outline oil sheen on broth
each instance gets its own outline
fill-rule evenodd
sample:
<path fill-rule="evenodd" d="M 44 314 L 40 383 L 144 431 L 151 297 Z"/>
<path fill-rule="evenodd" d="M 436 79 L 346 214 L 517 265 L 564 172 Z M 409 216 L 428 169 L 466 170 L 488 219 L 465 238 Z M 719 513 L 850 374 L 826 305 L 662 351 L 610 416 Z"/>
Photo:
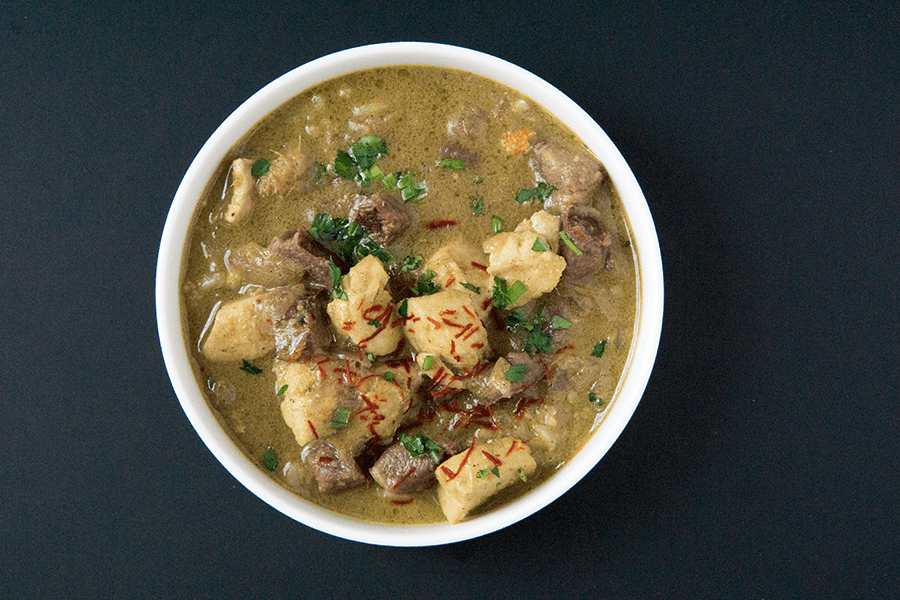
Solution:
<path fill-rule="evenodd" d="M 197 378 L 235 440 L 272 478 L 304 498 L 338 512 L 369 521 L 411 524 L 461 520 L 488 511 L 540 485 L 585 444 L 613 401 L 633 336 L 636 302 L 635 263 L 622 205 L 602 166 L 571 131 L 533 101 L 500 84 L 466 72 L 437 67 L 401 66 L 359 71 L 324 82 L 300 94 L 260 121 L 225 157 L 197 209 L 183 279 L 184 326 Z"/>

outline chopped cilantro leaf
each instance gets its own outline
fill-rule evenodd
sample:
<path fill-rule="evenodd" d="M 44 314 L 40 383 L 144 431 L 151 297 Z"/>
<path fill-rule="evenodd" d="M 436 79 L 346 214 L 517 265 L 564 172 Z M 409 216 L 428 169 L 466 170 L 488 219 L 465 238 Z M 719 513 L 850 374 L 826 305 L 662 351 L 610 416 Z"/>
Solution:
<path fill-rule="evenodd" d="M 527 482 L 527 476 L 523 469 L 519 468 L 517 472 L 518 476 L 523 482 Z"/>
<path fill-rule="evenodd" d="M 570 239 L 564 231 L 560 231 L 558 235 L 562 240 L 575 254 L 579 256 L 583 254 L 575 245 Z"/>
<path fill-rule="evenodd" d="M 379 328 L 383 325 L 377 319 L 373 319 L 367 323 L 369 325 L 378 328 Z"/>
<path fill-rule="evenodd" d="M 440 291 L 442 288 L 431 280 L 437 275 L 435 271 L 428 269 L 420 278 L 415 285 L 410 288 L 413 293 L 417 296 L 422 296 L 434 294 Z"/>
<path fill-rule="evenodd" d="M 474 195 L 469 197 L 470 202 L 470 206 L 472 213 L 476 215 L 480 215 L 483 213 L 484 203 L 484 198 Z"/>
<path fill-rule="evenodd" d="M 527 365 L 521 364 L 517 364 L 515 365 L 511 365 L 509 369 L 506 372 L 504 377 L 506 381 L 515 382 L 519 382 L 523 380 L 526 373 L 527 373 L 528 369 Z"/>
<path fill-rule="evenodd" d="M 479 287 L 467 282 L 459 282 L 463 287 L 477 294 L 480 294 L 480 289 Z"/>
<path fill-rule="evenodd" d="M 334 264 L 333 260 L 329 259 L 329 270 L 332 286 L 332 294 L 335 299 L 348 300 L 346 293 L 342 290 L 342 275 L 340 269 Z"/>
<path fill-rule="evenodd" d="M 394 373 L 389 371 L 388 371 L 383 374 L 383 378 L 387 381 L 389 382 L 393 382 L 395 378 Z"/>
<path fill-rule="evenodd" d="M 603 401 L 603 400 L 596 395 L 592 390 L 588 394 L 588 398 L 589 402 L 597 404 L 598 406 L 602 406 L 604 402 Z"/>
<path fill-rule="evenodd" d="M 408 299 L 404 298 L 398 308 L 398 312 L 402 318 L 409 318 L 408 309 Z"/>
<path fill-rule="evenodd" d="M 279 389 L 276 394 L 277 396 L 281 396 L 282 395 L 286 392 L 288 388 L 288 384 L 283 384 Z"/>
<path fill-rule="evenodd" d="M 424 357 L 423 361 L 423 365 L 422 367 L 424 371 L 430 371 L 432 367 L 433 363 L 433 356 L 429 355 Z"/>
<path fill-rule="evenodd" d="M 483 478 L 488 476 L 492 474 L 499 478 L 500 476 L 499 471 L 499 467 L 495 465 L 492 469 L 482 469 L 476 472 L 476 478 Z"/>
<path fill-rule="evenodd" d="M 460 170 L 465 168 L 465 161 L 461 159 L 446 158 L 439 161 L 438 166 L 440 168 L 448 168 Z"/>
<path fill-rule="evenodd" d="M 261 158 L 255 161 L 251 167 L 251 174 L 254 178 L 258 178 L 264 175 L 268 172 L 270 168 L 270 164 L 266 158 Z"/>
<path fill-rule="evenodd" d="M 400 271 L 410 271 L 415 269 L 420 266 L 424 259 L 421 255 L 410 254 L 405 257 Z"/>
<path fill-rule="evenodd" d="M 549 185 L 543 182 L 539 182 L 535 188 L 531 189 L 522 189 L 516 196 L 515 200 L 519 203 L 524 203 L 536 198 L 542 203 L 546 201 L 552 191 L 556 189 L 555 186 Z"/>
<path fill-rule="evenodd" d="M 333 418 L 331 425 L 332 429 L 342 429 L 346 427 L 349 423 L 350 410 L 342 408 L 337 408 L 334 413 Z"/>
<path fill-rule="evenodd" d="M 591 353 L 591 357 L 592 356 L 599 358 L 603 355 L 605 348 L 606 344 L 606 340 L 602 340 L 596 344 L 594 348 Z"/>
<path fill-rule="evenodd" d="M 534 244 L 532 245 L 531 250 L 537 252 L 547 252 L 547 247 L 544 243 L 540 238 L 535 238 Z"/>
<path fill-rule="evenodd" d="M 249 362 L 244 358 L 243 365 L 239 368 L 249 374 L 256 375 L 262 373 L 262 369 L 258 368 Z"/>
<path fill-rule="evenodd" d="M 421 432 L 413 436 L 408 434 L 402 433 L 398 435 L 398 440 L 411 455 L 415 458 L 419 458 L 428 454 L 436 464 L 441 462 L 441 457 L 444 453 L 444 449 Z"/>
<path fill-rule="evenodd" d="M 262 461 L 263 465 L 268 471 L 273 472 L 275 471 L 278 465 L 278 462 L 276 454 L 273 448 L 270 446 L 265 450 Z"/>
<path fill-rule="evenodd" d="M 520 280 L 516 280 L 512 285 L 508 286 L 504 279 L 494 276 L 494 285 L 492 289 L 492 301 L 494 306 L 499 309 L 502 309 L 513 304 L 521 298 L 528 289 Z"/>
<path fill-rule="evenodd" d="M 332 216 L 327 213 L 321 213 L 316 215 L 308 230 L 311 236 L 337 254 L 346 262 L 354 264 L 366 256 L 372 254 L 384 263 L 391 262 L 396 259 L 392 253 L 375 242 L 358 222 Z"/>
<path fill-rule="evenodd" d="M 558 330 L 567 329 L 571 327 L 572 323 L 565 319 L 557 315 L 554 315 L 551 320 L 551 324 L 554 329 Z"/>
<path fill-rule="evenodd" d="M 426 196 L 428 191 L 425 181 L 415 182 L 415 173 L 409 172 L 399 178 L 396 185 L 401 190 L 401 197 L 405 203 L 412 202 L 420 200 Z"/>
<path fill-rule="evenodd" d="M 491 219 L 491 229 L 492 233 L 497 234 L 503 232 L 502 220 L 498 215 L 493 215 Z"/>

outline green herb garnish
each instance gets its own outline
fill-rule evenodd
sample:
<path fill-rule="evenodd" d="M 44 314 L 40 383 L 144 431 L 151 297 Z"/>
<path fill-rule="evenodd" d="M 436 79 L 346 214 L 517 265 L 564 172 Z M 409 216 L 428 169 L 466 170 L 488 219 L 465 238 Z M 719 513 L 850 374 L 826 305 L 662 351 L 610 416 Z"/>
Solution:
<path fill-rule="evenodd" d="M 329 270 L 331 281 L 333 298 L 341 300 L 348 300 L 348 298 L 342 287 L 342 275 L 340 270 L 330 258 L 329 263 Z"/>
<path fill-rule="evenodd" d="M 605 348 L 607 342 L 604 340 L 597 343 L 591 353 L 591 357 L 592 356 L 599 358 L 603 355 Z"/>
<path fill-rule="evenodd" d="M 525 339 L 524 350 L 529 353 L 533 349 L 535 353 L 550 353 L 552 339 L 549 333 L 545 329 L 547 321 L 543 313 L 544 304 L 540 304 L 532 317 L 528 318 L 518 311 L 514 311 L 507 315 L 506 327 L 511 332 L 525 332 Z"/>
<path fill-rule="evenodd" d="M 319 161 L 314 161 L 315 170 L 314 179 L 314 183 L 317 184 L 321 182 L 324 176 L 327 171 L 327 166 Z"/>
<path fill-rule="evenodd" d="M 252 375 L 256 375 L 262 373 L 262 369 L 255 366 L 249 362 L 244 358 L 243 364 L 240 369 Z"/>
<path fill-rule="evenodd" d="M 420 200 L 426 196 L 428 191 L 426 182 L 424 180 L 419 182 L 415 181 L 415 173 L 409 172 L 401 176 L 397 181 L 396 187 L 400 189 L 401 193 L 401 197 L 404 202 L 412 202 Z"/>
<path fill-rule="evenodd" d="M 461 159 L 449 158 L 445 158 L 440 160 L 438 164 L 438 168 L 449 168 L 453 169 L 460 170 L 465 168 L 465 161 Z"/>
<path fill-rule="evenodd" d="M 572 323 L 565 319 L 557 315 L 554 315 L 551 320 L 551 324 L 554 329 L 559 330 L 567 329 L 571 327 Z"/>
<path fill-rule="evenodd" d="M 555 186 L 545 184 L 544 182 L 539 182 L 535 188 L 531 189 L 522 189 L 516 196 L 515 200 L 519 203 L 527 202 L 533 199 L 536 199 L 542 202 L 546 201 L 552 191 L 556 189 Z"/>
<path fill-rule="evenodd" d="M 261 158 L 255 161 L 251 167 L 251 174 L 254 178 L 258 178 L 264 175 L 268 172 L 270 168 L 270 164 L 268 160 L 264 158 Z"/>
<path fill-rule="evenodd" d="M 286 392 L 288 388 L 288 384 L 283 384 L 279 389 L 276 394 L 277 396 L 281 396 L 282 395 Z"/>
<path fill-rule="evenodd" d="M 411 455 L 415 458 L 419 458 L 428 454 L 436 464 L 441 462 L 441 457 L 444 452 L 443 448 L 420 432 L 413 436 L 404 433 L 398 434 L 398 440 Z"/>
<path fill-rule="evenodd" d="M 334 172 L 339 176 L 356 181 L 359 185 L 366 185 L 376 179 L 383 177 L 383 173 L 375 164 L 376 159 L 388 153 L 386 141 L 377 136 L 369 135 L 362 137 L 346 151 L 338 151 L 333 166 Z"/>
<path fill-rule="evenodd" d="M 273 448 L 270 445 L 265 451 L 263 455 L 262 464 L 268 471 L 273 472 L 275 471 L 278 465 L 278 462 L 276 454 Z"/>
<path fill-rule="evenodd" d="M 503 232 L 502 220 L 498 215 L 493 215 L 491 219 L 491 229 L 492 233 L 497 234 Z"/>
<path fill-rule="evenodd" d="M 484 203 L 484 198 L 474 195 L 469 197 L 470 203 L 470 207 L 474 215 L 480 215 L 483 213 Z"/>
<path fill-rule="evenodd" d="M 575 245 L 569 238 L 565 232 L 561 231 L 560 230 L 559 235 L 560 239 L 577 255 L 581 256 L 583 254 Z"/>
<path fill-rule="evenodd" d="M 339 408 L 334 411 L 333 419 L 331 425 L 332 429 L 341 429 L 346 428 L 349 422 L 350 409 Z"/>
<path fill-rule="evenodd" d="M 441 287 L 432 281 L 435 276 L 437 275 L 435 271 L 428 269 L 420 278 L 415 285 L 410 288 L 413 293 L 417 296 L 421 296 L 430 295 L 441 291 Z"/>
<path fill-rule="evenodd" d="M 409 318 L 408 309 L 408 299 L 404 298 L 398 308 L 398 312 L 402 318 Z"/>
<path fill-rule="evenodd" d="M 520 280 L 516 280 L 512 285 L 508 286 L 504 279 L 494 276 L 494 285 L 492 289 L 492 298 L 493 306 L 499 309 L 502 309 L 513 304 L 517 301 L 527 292 L 527 288 Z"/>
<path fill-rule="evenodd" d="M 467 282 L 459 282 L 461 286 L 477 294 L 480 294 L 480 289 L 479 287 L 474 285 Z"/>
<path fill-rule="evenodd" d="M 589 393 L 588 391 L 588 398 L 589 402 L 597 404 L 599 406 L 604 404 L 603 400 L 597 396 L 594 392 L 590 391 Z"/>
<path fill-rule="evenodd" d="M 476 478 L 482 478 L 486 477 L 491 474 L 492 474 L 499 478 L 500 477 L 499 470 L 499 466 L 495 466 L 491 469 L 482 469 L 476 472 Z"/>
<path fill-rule="evenodd" d="M 527 476 L 523 469 L 519 468 L 517 472 L 518 476 L 523 482 L 527 482 Z"/>
<path fill-rule="evenodd" d="M 390 251 L 382 247 L 370 237 L 364 228 L 357 222 L 342 218 L 334 217 L 327 213 L 321 213 L 316 215 L 308 231 L 311 236 L 340 256 L 346 262 L 354 264 L 366 256 L 373 255 L 385 263 L 394 261 L 395 257 Z"/>
<path fill-rule="evenodd" d="M 414 270 L 419 267 L 424 260 L 423 256 L 419 255 L 410 254 L 405 257 L 403 261 L 403 265 L 401 267 L 401 271 L 409 271 Z"/>
<path fill-rule="evenodd" d="M 524 377 L 528 370 L 527 366 L 523 364 L 516 364 L 511 366 L 506 372 L 504 377 L 506 381 L 515 382 L 519 382 L 523 381 Z"/>
<path fill-rule="evenodd" d="M 540 238 L 535 238 L 535 241 L 531 248 L 532 251 L 539 252 L 545 252 L 548 250 L 546 245 L 544 243 Z"/>
<path fill-rule="evenodd" d="M 379 328 L 383 325 L 377 319 L 373 319 L 367 323 L 369 325 L 378 328 Z"/>
<path fill-rule="evenodd" d="M 388 371 L 383 374 L 383 378 L 387 381 L 392 383 L 395 379 L 393 372 Z"/>
<path fill-rule="evenodd" d="M 422 367 L 425 372 L 430 371 L 432 367 L 433 363 L 433 356 L 429 355 L 428 355 L 424 357 Z"/>

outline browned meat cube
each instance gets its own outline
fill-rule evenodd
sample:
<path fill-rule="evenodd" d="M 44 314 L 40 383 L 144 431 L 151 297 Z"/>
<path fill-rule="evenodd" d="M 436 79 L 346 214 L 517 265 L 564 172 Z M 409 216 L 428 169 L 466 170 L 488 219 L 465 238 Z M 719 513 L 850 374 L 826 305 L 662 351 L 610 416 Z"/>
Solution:
<path fill-rule="evenodd" d="M 534 145 L 532 153 L 532 166 L 548 184 L 556 187 L 545 203 L 545 207 L 554 208 L 561 212 L 574 206 L 589 203 L 591 194 L 597 189 L 603 178 L 602 167 L 598 160 L 585 150 L 573 148 L 553 139 L 538 142 Z"/>
<path fill-rule="evenodd" d="M 373 479 L 385 489 L 385 496 L 407 496 L 421 491 L 433 485 L 436 481 L 434 473 L 436 464 L 428 453 L 416 459 L 401 443 L 395 443 L 385 451 L 370 470 Z"/>
<path fill-rule="evenodd" d="M 337 449 L 327 440 L 318 441 L 306 459 L 318 483 L 320 491 L 327 493 L 337 493 L 364 483 L 366 478 L 353 457 L 346 459 L 341 457 Z"/>
<path fill-rule="evenodd" d="M 586 206 L 579 206 L 564 212 L 562 220 L 562 229 L 581 254 L 577 254 L 566 244 L 560 244 L 560 253 L 566 261 L 566 267 L 562 277 L 568 280 L 577 280 L 606 268 L 610 259 L 612 238 L 601 220 L 599 211 Z"/>
<path fill-rule="evenodd" d="M 392 195 L 380 192 L 369 196 L 357 196 L 350 211 L 350 219 L 360 224 L 374 241 L 385 246 L 392 244 L 403 235 L 412 222 L 413 218 L 412 212 L 403 202 Z"/>

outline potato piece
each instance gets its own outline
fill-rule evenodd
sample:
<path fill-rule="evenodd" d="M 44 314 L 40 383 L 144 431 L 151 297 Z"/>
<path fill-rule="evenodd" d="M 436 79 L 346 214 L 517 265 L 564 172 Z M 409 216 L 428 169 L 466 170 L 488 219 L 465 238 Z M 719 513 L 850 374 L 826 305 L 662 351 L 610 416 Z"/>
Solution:
<path fill-rule="evenodd" d="M 559 230 L 559 218 L 543 211 L 539 211 L 524 221 L 512 232 L 506 232 L 494 235 L 483 243 L 483 249 L 490 256 L 487 271 L 490 275 L 502 278 L 510 285 L 519 279 L 528 290 L 509 307 L 512 308 L 521 306 L 555 288 L 566 266 L 566 260 L 553 251 L 557 246 L 556 238 Z M 534 250 L 537 239 L 545 250 Z"/>
<path fill-rule="evenodd" d="M 224 304 L 218 309 L 208 335 L 201 346 L 201 351 L 209 360 L 223 362 L 241 359 L 251 360 L 265 355 L 274 350 L 275 346 L 274 336 L 263 333 L 254 303 L 258 297 L 251 296 Z"/>
<path fill-rule="evenodd" d="M 408 299 L 408 318 L 406 322 L 406 335 L 419 355 L 431 355 L 442 360 L 451 366 L 466 368 L 476 366 L 486 351 L 487 343 L 487 332 L 477 312 L 472 294 L 454 289 L 447 289 L 435 294 Z"/>
<path fill-rule="evenodd" d="M 225 220 L 230 223 L 237 224 L 243 222 L 249 217 L 253 207 L 253 196 L 255 192 L 255 178 L 251 175 L 253 160 L 237 158 L 232 162 L 232 198 L 225 212 Z"/>
<path fill-rule="evenodd" d="M 456 289 L 473 295 L 475 307 L 480 318 L 484 319 L 489 312 L 492 280 L 486 269 L 488 258 L 482 251 L 464 240 L 456 240 L 442 247 L 433 254 L 423 266 L 423 271 L 432 270 L 437 274 L 433 280 L 443 288 Z M 478 288 L 477 292 L 470 287 Z"/>
<path fill-rule="evenodd" d="M 282 401 L 280 407 L 283 419 L 293 432 L 298 445 L 303 446 L 315 440 L 329 436 L 335 432 L 331 425 L 333 421 L 335 410 L 346 402 L 349 389 L 334 377 L 328 377 L 327 372 L 312 361 L 299 361 L 291 362 L 276 360 L 273 366 L 273 370 L 276 376 L 276 389 L 280 389 L 287 384 L 287 388 L 282 394 Z"/>
<path fill-rule="evenodd" d="M 337 332 L 347 338 L 363 352 L 379 356 L 389 354 L 396 349 L 402 337 L 401 320 L 395 313 L 390 294 L 386 289 L 388 276 L 380 260 L 370 254 L 352 267 L 342 281 L 342 287 L 348 300 L 334 299 L 327 305 L 327 311 Z"/>
<path fill-rule="evenodd" d="M 448 521 L 452 524 L 458 523 L 472 510 L 481 504 L 493 494 L 521 480 L 523 473 L 526 477 L 535 471 L 536 464 L 527 445 L 519 440 L 508 437 L 483 443 L 476 443 L 464 452 L 455 455 L 444 462 L 437 468 L 436 475 L 438 482 L 438 498 L 442 509 Z"/>

